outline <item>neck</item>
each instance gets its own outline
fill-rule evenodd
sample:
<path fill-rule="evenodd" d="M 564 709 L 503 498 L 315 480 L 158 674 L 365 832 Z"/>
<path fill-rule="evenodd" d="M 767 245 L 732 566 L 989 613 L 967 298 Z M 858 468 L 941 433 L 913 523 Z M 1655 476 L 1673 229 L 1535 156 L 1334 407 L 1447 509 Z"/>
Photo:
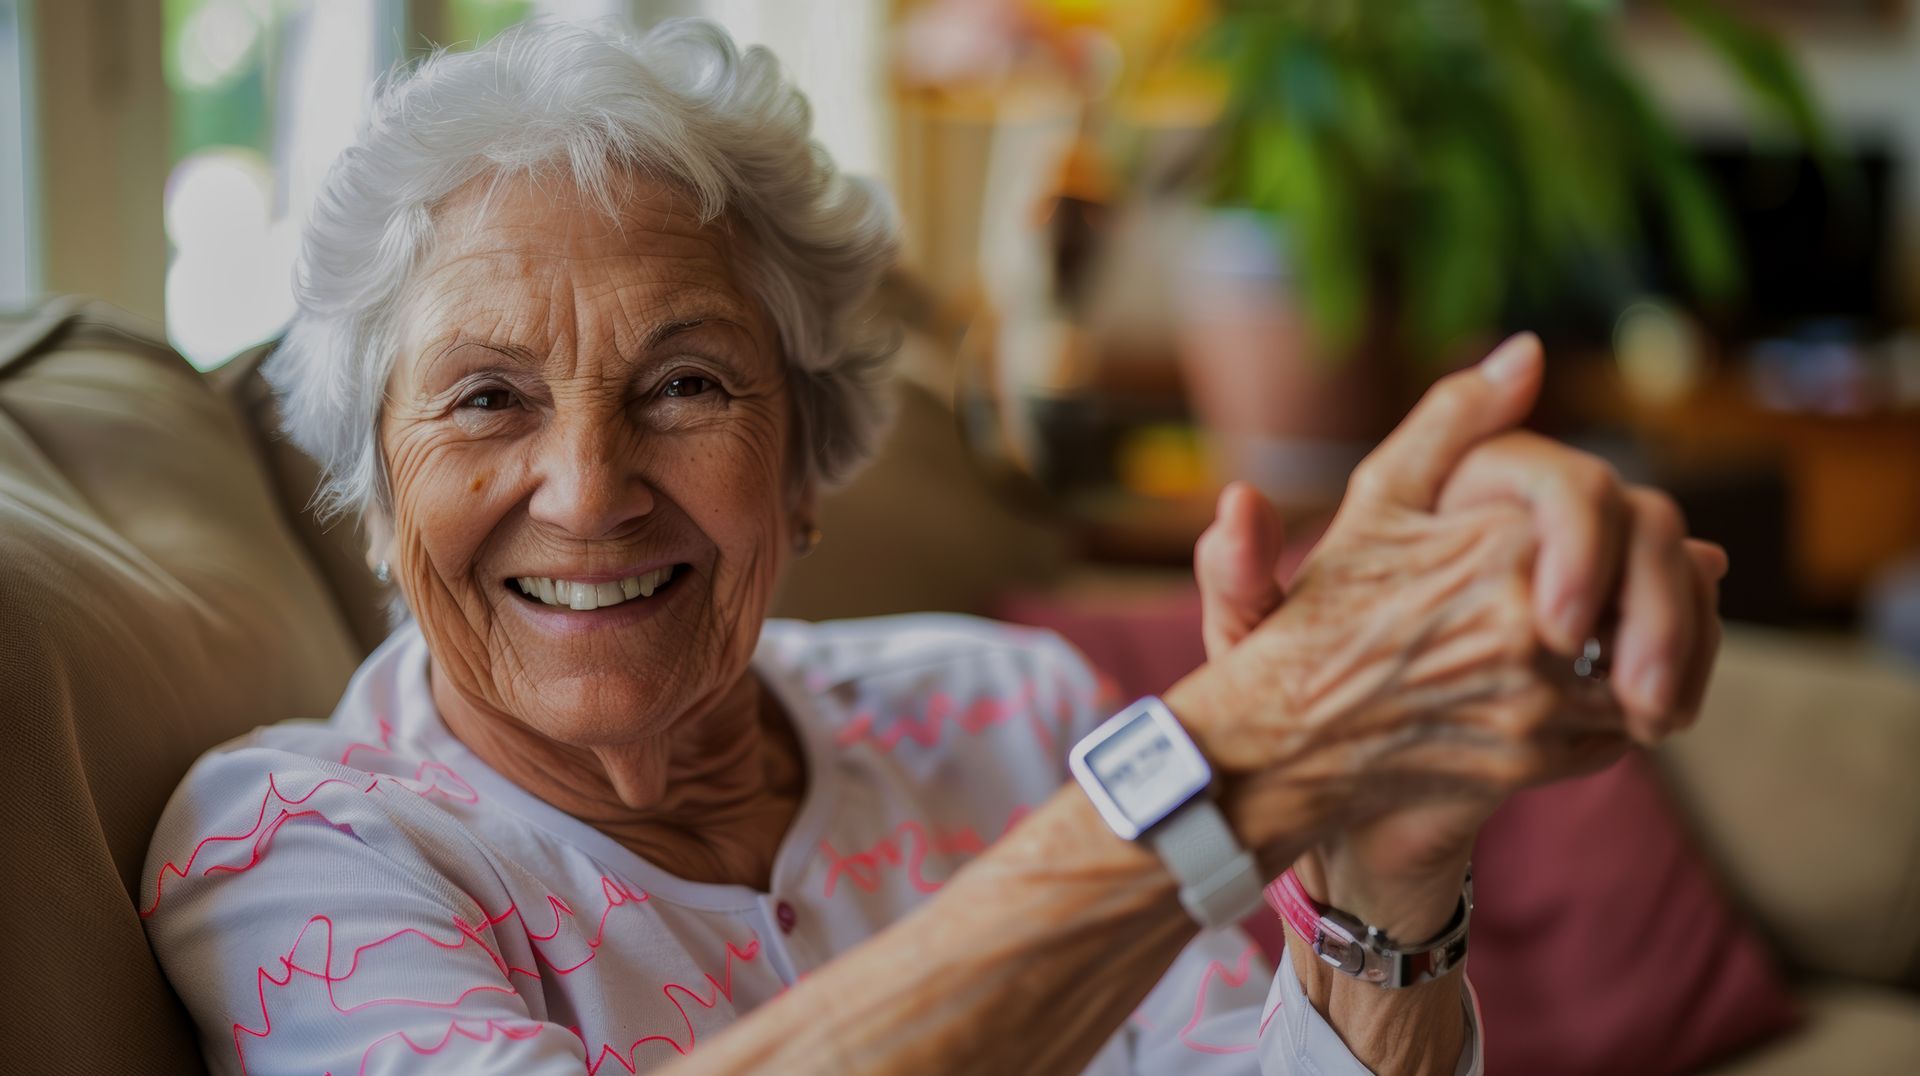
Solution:
<path fill-rule="evenodd" d="M 548 738 L 512 716 L 471 702 L 434 667 L 431 674 L 432 694 L 447 728 L 482 760 L 522 788 L 610 836 L 656 866 L 691 881 L 768 888 L 777 849 L 799 805 L 806 778 L 803 757 L 789 717 L 751 671 L 715 703 L 680 720 L 663 735 L 606 746 L 581 747 Z"/>

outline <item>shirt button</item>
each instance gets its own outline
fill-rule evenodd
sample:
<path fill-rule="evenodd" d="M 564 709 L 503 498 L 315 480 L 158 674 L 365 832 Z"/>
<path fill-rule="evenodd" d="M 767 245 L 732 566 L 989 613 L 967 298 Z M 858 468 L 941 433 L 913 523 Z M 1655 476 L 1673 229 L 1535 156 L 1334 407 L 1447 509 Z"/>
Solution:
<path fill-rule="evenodd" d="M 782 900 L 776 905 L 776 919 L 782 932 L 790 935 L 797 924 L 797 913 L 795 909 L 789 902 Z"/>

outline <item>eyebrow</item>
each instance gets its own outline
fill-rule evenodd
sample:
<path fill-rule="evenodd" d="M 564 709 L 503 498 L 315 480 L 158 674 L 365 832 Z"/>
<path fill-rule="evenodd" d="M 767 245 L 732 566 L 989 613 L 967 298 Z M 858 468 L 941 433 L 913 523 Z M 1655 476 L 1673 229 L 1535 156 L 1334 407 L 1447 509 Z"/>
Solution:
<path fill-rule="evenodd" d="M 647 336 L 643 345 L 646 350 L 651 350 L 675 336 L 695 329 L 707 323 L 708 318 L 700 317 L 667 323 L 655 328 Z"/>
<path fill-rule="evenodd" d="M 429 348 L 429 368 L 461 348 L 471 346 L 489 350 L 522 364 L 531 365 L 536 361 L 533 354 L 527 349 L 517 344 L 494 342 L 463 330 L 455 331 L 451 337 Z"/>

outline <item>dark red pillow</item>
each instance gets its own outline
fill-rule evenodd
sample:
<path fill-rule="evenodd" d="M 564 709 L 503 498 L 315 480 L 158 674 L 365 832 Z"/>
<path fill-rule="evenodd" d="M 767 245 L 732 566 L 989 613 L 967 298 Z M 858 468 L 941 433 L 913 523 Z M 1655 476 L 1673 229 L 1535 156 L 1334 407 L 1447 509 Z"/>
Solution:
<path fill-rule="evenodd" d="M 1692 841 L 1651 760 L 1637 751 L 1600 774 L 1522 793 L 1501 807 L 1483 829 L 1475 852 L 1476 904 L 1468 971 L 1482 1004 L 1489 1076 L 1689 1072 L 1794 1027 L 1800 1018 L 1795 1000 L 1764 946 L 1732 906 Z"/>
<path fill-rule="evenodd" d="M 1636 753 L 1600 774 L 1520 794 L 1500 809 L 1483 829 L 1476 851 L 1476 908 L 1468 970 L 1481 1001 L 1489 1076 L 1686 1073 L 1795 1026 L 1797 1004 L 1763 946 L 1726 898 L 1648 759 Z M 1003 618 L 1057 629 L 1132 695 L 1160 692 L 1201 660 L 1198 592 L 1181 589 L 1151 601 L 1097 602 L 1048 595 L 1009 600 L 998 610 Z M 1276 918 L 1263 913 L 1248 921 L 1257 940 L 1277 958 L 1284 934 Z"/>

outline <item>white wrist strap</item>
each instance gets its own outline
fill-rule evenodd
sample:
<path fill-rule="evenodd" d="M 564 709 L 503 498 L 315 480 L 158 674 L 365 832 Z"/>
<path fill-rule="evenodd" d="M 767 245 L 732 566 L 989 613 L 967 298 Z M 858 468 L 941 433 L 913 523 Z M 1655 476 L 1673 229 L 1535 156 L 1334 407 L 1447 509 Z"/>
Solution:
<path fill-rule="evenodd" d="M 1262 905 L 1264 885 L 1252 856 L 1242 848 L 1213 800 L 1201 795 L 1155 827 L 1145 836 L 1180 885 L 1181 903 L 1203 928 L 1213 929 L 1238 923 Z"/>

